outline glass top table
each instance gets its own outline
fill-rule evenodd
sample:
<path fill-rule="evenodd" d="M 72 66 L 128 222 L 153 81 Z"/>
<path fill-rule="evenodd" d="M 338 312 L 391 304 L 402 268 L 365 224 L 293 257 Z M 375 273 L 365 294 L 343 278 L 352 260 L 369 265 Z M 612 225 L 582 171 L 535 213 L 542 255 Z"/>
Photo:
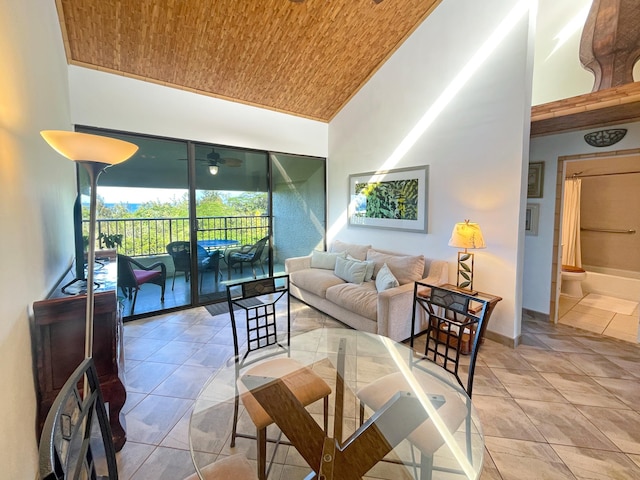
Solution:
<path fill-rule="evenodd" d="M 478 416 L 470 400 L 455 378 L 438 365 L 422 358 L 407 346 L 378 335 L 348 329 L 329 328 L 315 330 L 292 336 L 289 351 L 269 346 L 272 355 L 260 362 L 287 355 L 314 371 L 331 386 L 329 427 L 326 435 L 322 429 L 322 401 L 304 408 L 291 402 L 286 385 L 279 378 L 247 376 L 241 370 L 237 379 L 233 358 L 212 375 L 196 400 L 189 427 L 190 450 L 198 475 L 209 463 L 243 451 L 249 460 L 255 460 L 256 440 L 238 441 L 233 449 L 229 445 L 237 380 L 244 384 L 274 420 L 267 437 L 272 438 L 281 430 L 292 446 L 281 445 L 274 455 L 269 478 L 280 478 L 280 471 L 286 469 L 290 478 L 319 478 L 347 480 L 364 476 L 386 478 L 421 478 L 421 469 L 432 471 L 432 478 L 479 478 L 483 465 L 484 441 Z M 241 404 L 238 429 L 255 434 L 255 428 Z M 363 421 L 360 418 L 361 400 L 365 400 Z M 264 349 L 250 354 L 259 357 L 264 356 Z"/>

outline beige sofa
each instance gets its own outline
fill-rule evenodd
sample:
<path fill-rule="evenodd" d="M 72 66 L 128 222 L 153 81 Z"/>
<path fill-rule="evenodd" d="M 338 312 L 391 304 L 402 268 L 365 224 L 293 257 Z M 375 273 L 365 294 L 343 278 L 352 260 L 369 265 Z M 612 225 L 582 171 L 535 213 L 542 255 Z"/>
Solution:
<path fill-rule="evenodd" d="M 285 268 L 290 277 L 290 291 L 293 296 L 355 329 L 383 335 L 397 341 L 406 340 L 410 335 L 410 325 L 412 313 L 414 282 L 418 280 L 437 285 L 446 284 L 448 279 L 448 266 L 446 261 L 429 259 L 421 255 L 413 256 L 385 250 L 374 249 L 369 245 L 351 244 L 335 240 L 328 252 L 314 252 L 308 256 L 285 259 Z M 365 264 L 365 278 L 362 278 L 362 264 Z"/>

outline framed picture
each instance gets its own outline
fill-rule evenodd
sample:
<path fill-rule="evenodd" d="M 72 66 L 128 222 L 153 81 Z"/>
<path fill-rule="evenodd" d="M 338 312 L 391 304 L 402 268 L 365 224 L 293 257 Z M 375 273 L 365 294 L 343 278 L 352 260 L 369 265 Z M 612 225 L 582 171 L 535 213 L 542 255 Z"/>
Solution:
<path fill-rule="evenodd" d="M 538 232 L 539 212 L 539 204 L 527 204 L 526 210 L 525 225 L 525 231 L 526 235 L 537 236 Z"/>
<path fill-rule="evenodd" d="M 370 227 L 423 233 L 427 233 L 428 166 L 419 166 L 392 170 L 349 175 L 348 222 L 350 226 L 359 227 Z"/>
<path fill-rule="evenodd" d="M 528 191 L 527 198 L 542 198 L 543 196 L 544 167 L 544 162 L 535 162 L 529 164 L 528 179 Z"/>

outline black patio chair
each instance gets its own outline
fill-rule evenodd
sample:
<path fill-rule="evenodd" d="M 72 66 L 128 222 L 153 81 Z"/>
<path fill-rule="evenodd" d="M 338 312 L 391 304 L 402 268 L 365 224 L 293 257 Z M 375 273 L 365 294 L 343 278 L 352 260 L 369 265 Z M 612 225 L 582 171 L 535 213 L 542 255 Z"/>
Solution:
<path fill-rule="evenodd" d="M 174 265 L 174 270 L 172 282 L 172 290 L 174 289 L 176 273 L 183 272 L 185 276 L 185 281 L 189 282 L 191 267 L 191 257 L 190 253 L 191 249 L 190 242 L 184 241 L 176 241 L 168 244 L 166 248 L 168 253 L 172 258 Z M 216 250 L 210 254 L 201 246 L 197 244 L 197 266 L 200 277 L 200 291 L 202 291 L 202 284 L 203 276 L 206 271 L 214 271 L 214 281 L 217 283 L 220 277 L 219 265 L 220 259 L 220 251 Z"/>
<path fill-rule="evenodd" d="M 238 265 L 240 266 L 240 272 L 242 273 L 244 264 L 248 264 L 252 267 L 253 279 L 257 278 L 255 267 L 259 265 L 264 275 L 265 273 L 263 263 L 263 252 L 269 238 L 268 235 L 252 245 L 246 245 L 233 250 L 228 253 L 226 260 L 228 267 L 228 279 L 231 279 L 231 269 Z"/>
<path fill-rule="evenodd" d="M 131 309 L 131 315 L 134 312 L 138 291 L 143 284 L 149 283 L 157 285 L 161 287 L 161 303 L 164 303 L 164 298 L 166 279 L 166 266 L 161 262 L 157 262 L 149 266 L 144 265 L 130 257 L 122 254 L 117 254 L 118 268 L 118 273 L 117 282 L 118 286 L 129 299 L 133 299 Z"/>

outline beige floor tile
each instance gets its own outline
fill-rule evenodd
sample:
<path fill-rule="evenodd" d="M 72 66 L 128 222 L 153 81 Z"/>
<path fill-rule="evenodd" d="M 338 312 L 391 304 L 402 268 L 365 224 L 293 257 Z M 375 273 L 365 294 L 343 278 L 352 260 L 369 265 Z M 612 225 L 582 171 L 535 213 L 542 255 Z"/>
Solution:
<path fill-rule="evenodd" d="M 128 439 L 137 442 L 159 445 L 164 438 L 180 419 L 192 404 L 191 400 L 153 395 L 148 395 L 135 407 L 126 415 L 127 433 Z"/>
<path fill-rule="evenodd" d="M 130 480 L 147 480 L 151 479 L 158 480 L 170 480 L 183 479 L 195 472 L 195 468 L 192 461 L 190 453 L 184 450 L 180 450 L 162 447 L 157 447 L 135 473 Z"/>
<path fill-rule="evenodd" d="M 484 434 L 487 436 L 492 436 L 535 441 L 544 441 L 544 437 L 524 413 L 515 400 L 505 398 L 476 395 L 473 398 L 473 403 L 477 410 L 480 418 Z"/>
<path fill-rule="evenodd" d="M 559 319 L 559 323 L 581 329 L 601 334 L 607 326 L 610 320 L 611 319 L 603 318 L 597 316 L 572 310 Z"/>
<path fill-rule="evenodd" d="M 156 446 L 142 443 L 137 443 L 129 439 L 122 448 L 121 451 L 116 454 L 119 478 L 119 480 L 129 480 L 151 454 L 155 450 Z"/>
<path fill-rule="evenodd" d="M 546 373 L 542 373 L 542 376 L 563 396 L 570 402 L 577 405 L 605 406 L 613 408 L 625 408 L 624 403 L 619 400 L 609 391 L 597 383 L 593 378 L 583 375 Z"/>
<path fill-rule="evenodd" d="M 632 410 L 622 410 L 600 407 L 577 406 L 578 410 L 586 417 L 623 452 L 640 455 L 640 413 Z"/>
<path fill-rule="evenodd" d="M 583 480 L 604 479 L 629 480 L 638 480 L 640 471 L 637 466 L 625 455 L 621 453 L 608 451 L 574 447 L 559 445 L 551 445 L 558 455 L 571 471 L 577 479 Z"/>
<path fill-rule="evenodd" d="M 517 440 L 509 438 L 486 437 L 485 442 L 502 480 L 547 480 L 575 479 L 568 468 L 564 465 L 561 459 L 548 444 L 528 441 Z"/>
<path fill-rule="evenodd" d="M 637 411 L 640 411 L 640 402 L 637 400 L 640 399 L 640 382 L 633 380 L 609 378 L 594 378 L 594 380 L 608 391 L 612 393 L 629 407 Z M 618 407 L 612 406 L 613 409 Z"/>
<path fill-rule="evenodd" d="M 576 374 L 582 373 L 581 370 L 572 363 L 566 353 L 562 352 L 552 352 L 537 350 L 532 350 L 528 351 L 524 350 L 520 354 L 523 358 L 539 372 L 575 373 Z"/>
<path fill-rule="evenodd" d="M 545 438 L 548 443 L 607 450 L 617 450 L 616 446 L 593 425 L 575 406 L 564 403 L 551 404 L 544 402 L 517 399 L 516 401 L 536 428 Z"/>

